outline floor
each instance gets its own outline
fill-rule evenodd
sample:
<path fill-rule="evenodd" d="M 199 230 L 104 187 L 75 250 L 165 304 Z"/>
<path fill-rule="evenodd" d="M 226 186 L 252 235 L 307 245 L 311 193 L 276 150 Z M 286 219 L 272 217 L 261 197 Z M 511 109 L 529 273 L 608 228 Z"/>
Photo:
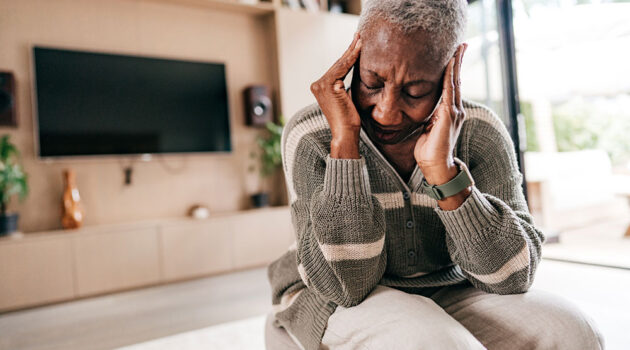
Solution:
<path fill-rule="evenodd" d="M 201 279 L 102 296 L 0 315 L 0 350 L 61 349 L 67 350 L 78 349 L 109 349 L 231 321 L 243 319 L 265 313 L 270 310 L 271 298 L 265 268 L 258 268 Z"/>
<path fill-rule="evenodd" d="M 265 268 L 256 268 L 202 279 L 115 294 L 9 313 L 0 315 L 0 350 L 29 349 L 111 349 L 237 320 L 259 317 L 269 311 L 271 298 Z M 533 287 L 546 290 L 562 295 L 575 303 L 595 319 L 605 336 L 607 349 L 630 349 L 630 335 L 627 331 L 630 320 L 630 303 L 627 298 L 630 287 L 630 271 L 622 269 L 591 266 L 543 259 L 540 265 Z"/>

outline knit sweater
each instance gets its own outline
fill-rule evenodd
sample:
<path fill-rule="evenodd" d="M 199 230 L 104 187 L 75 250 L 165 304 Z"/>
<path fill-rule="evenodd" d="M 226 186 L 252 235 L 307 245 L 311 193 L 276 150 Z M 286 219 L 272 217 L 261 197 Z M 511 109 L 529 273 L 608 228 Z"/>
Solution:
<path fill-rule="evenodd" d="M 417 164 L 408 182 L 404 181 L 361 128 L 358 159 L 338 159 L 330 157 L 331 132 L 327 120 L 316 102 L 302 109 L 287 122 L 281 137 L 281 152 L 293 226 L 296 240 L 285 253 L 267 267 L 268 278 L 272 289 L 273 326 L 285 328 L 293 340 L 303 349 L 314 350 L 319 348 L 329 317 L 338 305 L 350 307 L 360 304 L 378 283 L 411 293 L 423 294 L 442 286 L 467 283 L 489 293 L 504 294 L 524 293 L 533 282 L 545 236 L 535 225 L 527 207 L 522 188 L 523 177 L 518 168 L 514 147 L 506 128 L 496 114 L 484 106 L 464 100 L 466 115 L 453 154 L 467 165 L 475 183 L 470 194 L 457 209 L 447 211 L 440 208 L 435 200 L 422 192 L 421 185 L 423 175 Z"/>

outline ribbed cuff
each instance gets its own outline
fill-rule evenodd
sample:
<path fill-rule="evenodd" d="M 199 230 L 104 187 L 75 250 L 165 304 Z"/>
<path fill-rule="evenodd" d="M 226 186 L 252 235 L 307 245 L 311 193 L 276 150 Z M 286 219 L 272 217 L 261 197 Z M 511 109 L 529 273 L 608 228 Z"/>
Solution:
<path fill-rule="evenodd" d="M 456 209 L 447 211 L 443 210 L 438 206 L 434 209 L 444 224 L 447 232 L 463 241 L 474 241 L 480 237 L 474 233 L 481 233 L 487 230 L 488 227 L 500 225 L 499 214 L 493 206 L 483 195 L 476 186 L 472 186 L 472 191 L 463 203 Z"/>
<path fill-rule="evenodd" d="M 326 159 L 326 168 L 324 178 L 324 192 L 329 195 L 339 197 L 350 197 L 349 200 L 360 200 L 360 198 L 371 194 L 369 179 L 365 158 L 361 155 L 359 159 L 345 159 L 331 158 L 329 153 Z"/>

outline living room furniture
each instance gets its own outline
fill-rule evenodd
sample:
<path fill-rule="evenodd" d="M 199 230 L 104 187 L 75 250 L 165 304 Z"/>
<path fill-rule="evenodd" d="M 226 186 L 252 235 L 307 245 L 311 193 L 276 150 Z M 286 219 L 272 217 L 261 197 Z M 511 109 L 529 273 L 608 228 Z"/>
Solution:
<path fill-rule="evenodd" d="M 627 205 L 617 194 L 617 183 L 621 182 L 614 176 L 610 159 L 604 150 L 584 150 L 569 152 L 525 152 L 526 176 L 528 183 L 530 210 L 536 222 L 548 230 L 557 231 L 580 227 L 592 223 L 610 219 L 622 217 L 627 215 Z"/>
<path fill-rule="evenodd" d="M 289 207 L 270 207 L 231 213 L 216 213 L 204 221 L 187 218 L 156 220 L 109 225 L 87 226 L 75 231 L 63 230 L 13 235 L 0 238 L 0 312 L 146 286 L 166 283 L 255 267 L 265 266 L 284 253 L 295 239 L 291 221 Z"/>

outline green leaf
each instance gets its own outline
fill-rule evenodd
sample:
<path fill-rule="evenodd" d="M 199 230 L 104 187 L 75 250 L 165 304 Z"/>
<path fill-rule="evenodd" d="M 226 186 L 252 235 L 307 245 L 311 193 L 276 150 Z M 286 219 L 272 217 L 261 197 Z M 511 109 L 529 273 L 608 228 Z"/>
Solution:
<path fill-rule="evenodd" d="M 0 203 L 4 209 L 13 195 L 19 195 L 19 200 L 24 200 L 29 191 L 28 184 L 28 176 L 24 171 L 20 163 L 19 156 L 19 152 L 15 146 L 10 141 L 10 135 L 3 135 L 0 139 Z"/>

